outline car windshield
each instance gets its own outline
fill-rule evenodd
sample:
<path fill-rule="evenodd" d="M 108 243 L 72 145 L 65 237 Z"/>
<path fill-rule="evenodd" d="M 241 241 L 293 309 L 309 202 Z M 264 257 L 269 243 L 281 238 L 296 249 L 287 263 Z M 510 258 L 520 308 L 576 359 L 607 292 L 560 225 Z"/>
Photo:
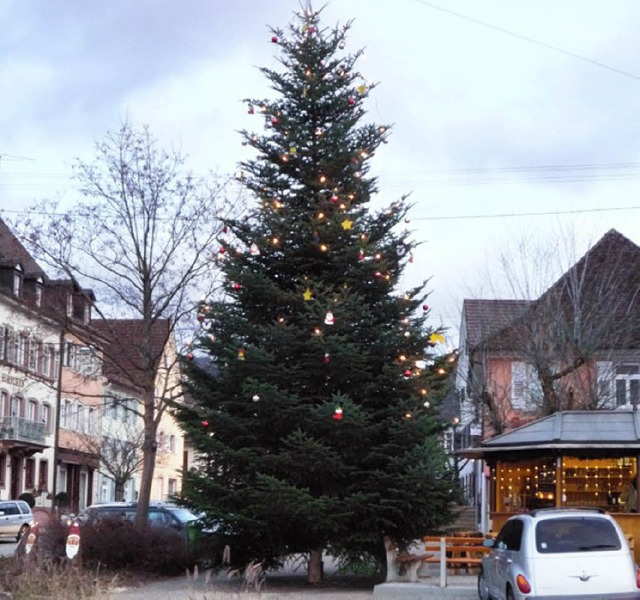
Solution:
<path fill-rule="evenodd" d="M 613 524 L 606 519 L 590 517 L 566 517 L 542 520 L 536 526 L 536 546 L 539 553 L 557 553 L 619 550 L 621 546 L 620 539 Z"/>
<path fill-rule="evenodd" d="M 181 523 L 185 523 L 193 521 L 199 519 L 196 515 L 189 510 L 184 508 L 176 508 L 170 510 L 171 514 L 175 516 Z"/>

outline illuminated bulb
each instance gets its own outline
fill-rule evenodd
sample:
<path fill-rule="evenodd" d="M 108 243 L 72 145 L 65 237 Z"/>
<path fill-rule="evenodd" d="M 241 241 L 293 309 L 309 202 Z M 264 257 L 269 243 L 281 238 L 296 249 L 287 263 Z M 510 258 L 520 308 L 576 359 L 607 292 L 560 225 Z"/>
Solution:
<path fill-rule="evenodd" d="M 279 238 L 275 237 L 273 238 L 272 239 L 272 244 L 275 245 L 279 244 Z"/>
<path fill-rule="evenodd" d="M 324 219 L 325 218 L 325 214 L 321 212 L 319 213 L 317 218 L 320 220 Z"/>
<path fill-rule="evenodd" d="M 441 367 L 437 369 L 437 373 L 440 375 L 442 375 L 446 374 L 446 369 L 445 369 L 442 367 Z"/>
<path fill-rule="evenodd" d="M 403 335 L 404 335 L 404 337 L 408 338 L 412 335 L 411 334 L 409 331 L 405 331 Z"/>
<path fill-rule="evenodd" d="M 289 158 L 288 154 L 282 154 L 281 156 L 281 160 L 284 162 L 288 162 Z"/>
<path fill-rule="evenodd" d="M 406 356 L 404 355 L 400 355 L 399 358 L 400 361 L 404 361 L 406 360 Z"/>
<path fill-rule="evenodd" d="M 404 416 L 406 419 L 410 419 L 414 416 L 413 415 L 410 411 L 406 411 L 408 412 L 405 412 Z"/>
<path fill-rule="evenodd" d="M 321 175 L 319 178 L 320 183 L 324 183 L 328 180 L 327 179 L 325 175 Z"/>
<path fill-rule="evenodd" d="M 314 334 L 317 335 L 321 335 L 322 332 L 320 328 L 318 327 L 317 326 L 314 330 Z"/>
<path fill-rule="evenodd" d="M 420 394 L 424 396 L 425 395 L 427 395 L 428 391 L 426 388 L 422 388 L 420 391 Z"/>
<path fill-rule="evenodd" d="M 254 395 L 252 399 L 254 402 L 258 402 L 260 399 L 259 395 L 255 394 L 257 395 Z"/>
<path fill-rule="evenodd" d="M 283 204 L 281 203 L 277 200 L 275 200 L 273 204 L 274 208 L 278 209 L 282 208 Z"/>
<path fill-rule="evenodd" d="M 425 408 L 429 408 L 430 407 L 430 403 L 429 401 L 425 401 L 423 404 L 423 405 Z"/>
<path fill-rule="evenodd" d="M 322 252 L 326 252 L 328 250 L 328 246 L 326 244 L 322 244 L 320 245 L 320 249 Z"/>

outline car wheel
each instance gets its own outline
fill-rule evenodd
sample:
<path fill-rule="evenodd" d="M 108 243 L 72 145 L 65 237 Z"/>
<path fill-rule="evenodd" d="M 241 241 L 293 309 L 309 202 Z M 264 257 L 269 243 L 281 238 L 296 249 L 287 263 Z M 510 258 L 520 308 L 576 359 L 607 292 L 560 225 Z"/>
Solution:
<path fill-rule="evenodd" d="M 16 537 L 17 541 L 21 541 L 20 540 L 23 536 L 28 531 L 29 527 L 28 525 L 24 524 L 23 524 L 20 529 Z"/>
<path fill-rule="evenodd" d="M 489 592 L 488 586 L 484 572 L 481 570 L 478 576 L 477 585 L 478 595 L 481 600 L 493 600 Z"/>
<path fill-rule="evenodd" d="M 515 600 L 513 589 L 510 587 L 507 588 L 506 600 Z"/>

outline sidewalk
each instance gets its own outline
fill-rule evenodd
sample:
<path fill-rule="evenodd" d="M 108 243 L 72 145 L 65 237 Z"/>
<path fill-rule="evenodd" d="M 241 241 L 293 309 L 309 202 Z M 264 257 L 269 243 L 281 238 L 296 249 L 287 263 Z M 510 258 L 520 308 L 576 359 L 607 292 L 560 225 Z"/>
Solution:
<path fill-rule="evenodd" d="M 201 574 L 195 578 L 178 577 L 145 585 L 138 588 L 120 589 L 113 590 L 107 599 L 112 600 L 264 600 L 329 600 L 334 598 L 340 600 L 382 600 L 441 599 L 470 600 L 477 598 L 476 577 L 471 575 L 450 576 L 447 588 L 440 588 L 435 578 L 427 578 L 415 583 L 404 582 L 378 584 L 373 589 L 351 588 L 344 585 L 319 588 L 305 587 L 303 576 L 296 585 L 291 585 L 291 579 L 286 586 L 277 575 L 267 579 L 266 587 L 260 592 L 240 592 L 240 579 L 230 580 L 222 576 L 208 580 L 207 574 Z"/>

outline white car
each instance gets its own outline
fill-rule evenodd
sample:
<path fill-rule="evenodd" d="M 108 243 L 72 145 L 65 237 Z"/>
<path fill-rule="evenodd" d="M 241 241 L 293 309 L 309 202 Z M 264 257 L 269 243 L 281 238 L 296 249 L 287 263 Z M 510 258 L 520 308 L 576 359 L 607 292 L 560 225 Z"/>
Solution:
<path fill-rule="evenodd" d="M 29 505 L 25 502 L 21 500 L 8 500 L 4 501 L 0 501 L 0 538 L 9 538 L 19 540 L 34 522 L 33 514 Z"/>
<path fill-rule="evenodd" d="M 483 560 L 478 580 L 478 593 L 481 600 L 640 600 L 640 576 L 626 538 L 616 521 L 604 511 L 597 509 L 542 509 L 511 517 L 504 525 L 495 539 L 484 542 L 493 549 Z"/>

